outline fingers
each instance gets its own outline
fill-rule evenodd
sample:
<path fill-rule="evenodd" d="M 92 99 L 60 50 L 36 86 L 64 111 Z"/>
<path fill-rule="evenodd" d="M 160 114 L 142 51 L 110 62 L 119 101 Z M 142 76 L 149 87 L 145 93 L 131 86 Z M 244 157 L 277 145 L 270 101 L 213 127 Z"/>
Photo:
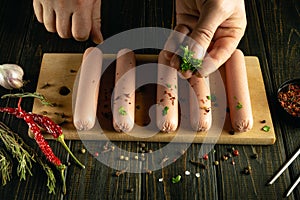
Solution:
<path fill-rule="evenodd" d="M 47 8 L 49 9 L 43 9 L 43 21 L 44 25 L 47 30 L 48 31 L 53 33 L 56 32 L 55 14 L 54 10 L 51 8 Z"/>
<path fill-rule="evenodd" d="M 92 25 L 91 18 L 91 13 L 90 13 L 83 9 L 83 10 L 73 13 L 72 18 L 72 34 L 75 39 L 79 41 L 84 41 L 88 39 L 90 34 Z"/>
<path fill-rule="evenodd" d="M 187 35 L 188 35 L 190 31 L 187 26 L 186 26 L 182 24 L 178 24 L 171 33 L 166 42 L 164 46 L 164 50 L 166 50 L 163 55 L 169 60 L 170 60 L 179 47 L 179 46 L 184 40 L 186 36 Z"/>
<path fill-rule="evenodd" d="M 41 23 L 43 23 L 43 11 L 42 6 L 39 2 L 38 0 L 33 0 L 33 4 L 34 12 L 38 21 Z"/>
<path fill-rule="evenodd" d="M 72 15 L 71 13 L 63 12 L 57 12 L 56 21 L 56 27 L 58 35 L 62 38 L 70 38 L 72 37 L 71 28 L 71 19 Z"/>
<path fill-rule="evenodd" d="M 61 38 L 69 38 L 73 36 L 74 39 L 80 41 L 85 41 L 90 37 L 95 43 L 99 43 L 103 41 L 102 35 L 100 31 L 100 18 L 101 0 L 92 1 L 88 1 L 84 3 L 73 1 L 59 1 L 55 0 L 51 1 L 33 0 L 34 11 L 38 21 L 41 23 L 43 23 L 47 31 L 52 32 L 57 32 Z"/>
<path fill-rule="evenodd" d="M 92 26 L 91 33 L 91 37 L 94 43 L 98 44 L 102 42 L 103 42 L 103 37 L 101 31 L 101 0 L 97 0 L 93 9 L 92 20 Z"/>

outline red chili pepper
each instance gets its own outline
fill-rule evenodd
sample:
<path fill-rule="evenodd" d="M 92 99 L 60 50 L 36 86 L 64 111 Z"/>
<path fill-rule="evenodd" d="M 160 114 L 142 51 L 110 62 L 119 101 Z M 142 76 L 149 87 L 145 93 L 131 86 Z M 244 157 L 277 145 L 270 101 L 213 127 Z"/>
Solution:
<path fill-rule="evenodd" d="M 64 135 L 62 130 L 61 127 L 52 120 L 49 117 L 37 114 L 31 113 L 32 119 L 33 117 L 34 122 L 43 128 L 47 130 L 47 133 L 51 134 L 55 139 L 63 145 L 63 146 L 73 158 L 76 162 L 79 165 L 83 168 L 85 168 L 85 167 L 75 156 L 71 151 L 67 145 L 64 140 Z"/>

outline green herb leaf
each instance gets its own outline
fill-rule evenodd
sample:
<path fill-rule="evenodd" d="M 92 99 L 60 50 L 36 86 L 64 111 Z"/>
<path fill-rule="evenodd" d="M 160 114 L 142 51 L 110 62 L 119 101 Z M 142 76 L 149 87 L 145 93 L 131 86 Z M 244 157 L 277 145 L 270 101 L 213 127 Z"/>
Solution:
<path fill-rule="evenodd" d="M 171 88 L 171 84 L 167 84 L 169 83 L 166 84 L 167 88 Z"/>
<path fill-rule="evenodd" d="M 237 109 L 241 109 L 243 106 L 239 101 L 236 106 Z"/>
<path fill-rule="evenodd" d="M 172 183 L 176 183 L 180 182 L 181 178 L 181 175 L 177 175 L 177 176 L 172 178 Z"/>
<path fill-rule="evenodd" d="M 120 115 L 124 115 L 123 116 L 127 115 L 127 113 L 124 107 L 122 106 L 121 106 L 118 111 Z"/>
<path fill-rule="evenodd" d="M 262 129 L 262 130 L 266 132 L 270 131 L 270 126 L 265 125 Z"/>
<path fill-rule="evenodd" d="M 168 114 L 167 113 L 169 109 L 168 105 L 167 107 L 166 105 L 162 111 L 162 115 L 164 116 Z"/>
<path fill-rule="evenodd" d="M 211 100 L 211 96 L 207 96 L 205 97 L 209 100 Z"/>
<path fill-rule="evenodd" d="M 182 56 L 181 61 L 180 70 L 183 72 L 187 72 L 185 71 L 192 70 L 190 71 L 194 72 L 201 67 L 202 63 L 202 60 L 194 58 L 193 59 L 193 55 L 196 53 L 190 50 L 189 50 L 188 46 L 180 46 L 180 47 L 183 51 L 183 58 Z"/>

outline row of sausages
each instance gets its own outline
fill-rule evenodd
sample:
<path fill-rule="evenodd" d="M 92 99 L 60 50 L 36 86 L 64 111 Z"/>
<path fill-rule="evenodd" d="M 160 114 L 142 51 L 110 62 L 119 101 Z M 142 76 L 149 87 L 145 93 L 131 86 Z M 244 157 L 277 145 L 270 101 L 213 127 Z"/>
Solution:
<path fill-rule="evenodd" d="M 99 87 L 102 67 L 103 53 L 97 48 L 88 48 L 84 53 L 79 76 L 77 81 L 73 121 L 77 130 L 87 130 L 92 129 L 95 123 L 96 117 Z M 118 51 L 116 64 L 115 87 L 113 93 L 113 127 L 118 132 L 129 132 L 133 129 L 135 120 L 135 72 L 136 62 L 134 52 L 128 49 Z M 240 50 L 236 50 L 231 57 L 225 64 L 226 78 L 226 89 L 232 127 L 235 131 L 242 132 L 250 130 L 253 125 L 253 120 L 246 68 L 244 56 Z M 174 132 L 178 127 L 178 89 L 177 70 L 166 66 L 170 66 L 169 60 L 165 59 L 162 51 L 158 57 L 157 90 L 156 99 L 157 97 L 156 121 L 157 127 L 163 132 Z M 209 83 L 209 77 L 203 78 L 193 76 L 188 80 L 191 86 L 190 89 L 190 123 L 192 128 L 197 131 L 208 131 L 212 125 L 211 98 Z"/>

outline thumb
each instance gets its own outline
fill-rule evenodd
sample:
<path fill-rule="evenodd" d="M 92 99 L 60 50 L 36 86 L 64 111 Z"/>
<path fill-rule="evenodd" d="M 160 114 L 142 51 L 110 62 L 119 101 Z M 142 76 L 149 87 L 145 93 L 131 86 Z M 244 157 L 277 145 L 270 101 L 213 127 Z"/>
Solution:
<path fill-rule="evenodd" d="M 91 35 L 91 39 L 97 44 L 103 42 L 103 37 L 101 31 L 101 0 L 97 0 L 94 5 L 92 16 L 92 24 Z"/>

